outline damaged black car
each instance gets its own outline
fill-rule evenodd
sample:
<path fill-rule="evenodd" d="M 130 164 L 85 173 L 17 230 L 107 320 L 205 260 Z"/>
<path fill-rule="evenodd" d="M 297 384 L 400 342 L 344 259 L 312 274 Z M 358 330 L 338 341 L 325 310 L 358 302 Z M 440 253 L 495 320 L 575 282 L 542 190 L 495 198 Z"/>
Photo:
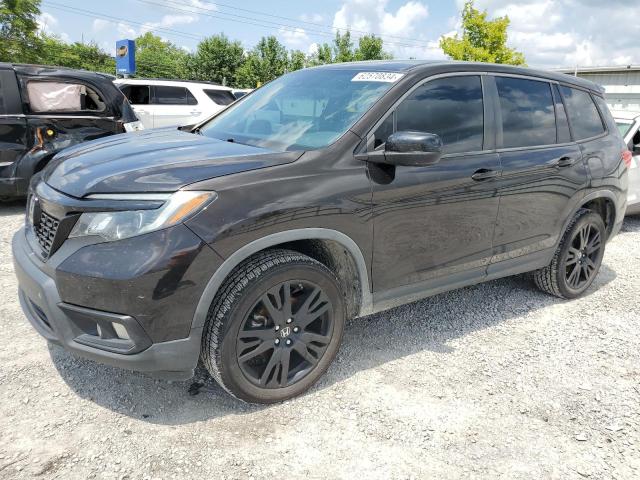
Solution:
<path fill-rule="evenodd" d="M 119 133 L 138 130 L 142 127 L 127 100 L 108 75 L 57 67 L 0 63 L 0 199 L 7 200 L 26 196 L 30 178 L 45 167 L 52 157 L 62 149 L 87 141 Z"/>

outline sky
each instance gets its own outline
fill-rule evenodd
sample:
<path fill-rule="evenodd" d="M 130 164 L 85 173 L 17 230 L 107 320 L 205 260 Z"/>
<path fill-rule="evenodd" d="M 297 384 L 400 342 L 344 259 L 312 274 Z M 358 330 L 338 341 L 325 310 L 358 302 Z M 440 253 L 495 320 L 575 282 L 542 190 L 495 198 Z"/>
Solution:
<path fill-rule="evenodd" d="M 222 32 L 232 39 L 241 41 L 247 50 L 253 47 L 262 36 L 274 35 L 289 48 L 314 53 L 318 43 L 331 42 L 336 29 L 350 29 L 354 38 L 371 32 L 383 38 L 385 47 L 396 58 L 438 59 L 445 58 L 438 45 L 440 37 L 455 34 L 460 28 L 460 12 L 465 0 L 319 0 L 315 1 L 287 0 L 110 0 L 88 2 L 84 0 L 43 0 L 41 5 L 40 28 L 67 41 L 94 41 L 107 51 L 113 53 L 117 39 L 133 38 L 147 31 L 151 31 L 188 51 L 194 51 L 201 38 Z M 583 66 L 640 64 L 640 0 L 476 0 L 476 7 L 488 10 L 490 17 L 508 15 L 510 19 L 509 44 L 523 52 L 530 66 L 548 68 Z"/>

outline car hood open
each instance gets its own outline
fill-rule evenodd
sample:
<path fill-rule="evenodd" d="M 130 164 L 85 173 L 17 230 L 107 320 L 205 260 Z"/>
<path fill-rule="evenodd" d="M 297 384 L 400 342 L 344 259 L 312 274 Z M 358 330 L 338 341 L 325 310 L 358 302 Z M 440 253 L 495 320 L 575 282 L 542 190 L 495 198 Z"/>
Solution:
<path fill-rule="evenodd" d="M 96 193 L 173 192 L 191 183 L 221 176 L 293 162 L 301 156 L 302 152 L 276 152 L 263 148 L 214 139 L 174 129 L 160 129 L 136 133 L 117 135 L 86 143 L 64 150 L 54 157 L 45 170 L 44 179 L 50 186 L 61 192 L 79 198 Z"/>

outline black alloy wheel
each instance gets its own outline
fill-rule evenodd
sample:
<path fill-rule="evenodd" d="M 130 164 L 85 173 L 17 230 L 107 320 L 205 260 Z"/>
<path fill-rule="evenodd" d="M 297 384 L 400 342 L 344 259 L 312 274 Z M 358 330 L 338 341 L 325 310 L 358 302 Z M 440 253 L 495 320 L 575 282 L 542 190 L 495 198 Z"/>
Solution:
<path fill-rule="evenodd" d="M 602 236 L 600 230 L 590 223 L 581 226 L 575 233 L 572 239 L 565 262 L 565 270 L 566 280 L 569 287 L 575 290 L 579 290 L 587 284 L 591 283 L 598 271 L 598 260 L 602 246 Z"/>
<path fill-rule="evenodd" d="M 278 388 L 285 387 L 297 382 L 313 370 L 324 354 L 330 342 L 333 331 L 333 308 L 330 300 L 321 287 L 310 281 L 295 280 L 282 282 L 263 293 L 244 321 L 238 335 L 236 348 L 237 360 L 244 375 L 255 385 L 265 388 Z"/>
<path fill-rule="evenodd" d="M 604 254 L 607 232 L 603 219 L 598 213 L 587 209 L 580 209 L 575 215 L 566 229 L 549 265 L 533 272 L 533 277 L 538 287 L 545 292 L 561 298 L 575 298 L 581 295 L 592 283 L 598 274 Z"/>
<path fill-rule="evenodd" d="M 303 254 L 288 250 L 269 250 L 255 255 L 238 266 L 220 288 L 211 306 L 202 339 L 201 358 L 208 371 L 223 388 L 239 399 L 254 403 L 274 403 L 299 395 L 311 387 L 325 372 L 337 354 L 344 329 L 346 308 L 342 285 L 333 272 L 323 264 Z"/>

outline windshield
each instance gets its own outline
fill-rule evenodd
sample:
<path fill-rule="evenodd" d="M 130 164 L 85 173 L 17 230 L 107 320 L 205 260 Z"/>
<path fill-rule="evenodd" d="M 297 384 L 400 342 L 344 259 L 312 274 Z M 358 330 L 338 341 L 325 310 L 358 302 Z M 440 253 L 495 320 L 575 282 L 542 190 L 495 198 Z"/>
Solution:
<path fill-rule="evenodd" d="M 401 75 L 394 73 L 386 73 L 379 76 L 363 74 L 353 70 L 329 69 L 308 69 L 287 74 L 267 84 L 214 118 L 200 128 L 200 133 L 209 137 L 282 151 L 318 149 L 330 145 L 346 132 L 390 87 Z"/>
<path fill-rule="evenodd" d="M 623 122 L 616 120 L 616 124 L 622 136 L 624 137 L 632 126 L 632 125 L 631 121 L 630 123 Z"/>

